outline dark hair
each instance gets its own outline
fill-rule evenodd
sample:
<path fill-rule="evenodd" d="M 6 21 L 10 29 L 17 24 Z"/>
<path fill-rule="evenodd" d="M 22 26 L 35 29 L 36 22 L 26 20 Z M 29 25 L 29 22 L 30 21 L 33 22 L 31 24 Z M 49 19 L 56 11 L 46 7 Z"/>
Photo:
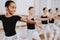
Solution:
<path fill-rule="evenodd" d="M 58 8 L 55 9 L 58 10 Z"/>
<path fill-rule="evenodd" d="M 53 9 L 49 9 L 48 12 L 49 12 Z"/>
<path fill-rule="evenodd" d="M 44 12 L 47 7 L 44 7 L 43 10 Z"/>
<path fill-rule="evenodd" d="M 16 3 L 13 1 L 6 1 L 5 6 L 6 7 L 7 7 L 11 4 L 9 3 Z"/>
<path fill-rule="evenodd" d="M 29 10 L 32 10 L 30 9 L 35 8 L 31 6 L 30 8 L 29 6 Z"/>

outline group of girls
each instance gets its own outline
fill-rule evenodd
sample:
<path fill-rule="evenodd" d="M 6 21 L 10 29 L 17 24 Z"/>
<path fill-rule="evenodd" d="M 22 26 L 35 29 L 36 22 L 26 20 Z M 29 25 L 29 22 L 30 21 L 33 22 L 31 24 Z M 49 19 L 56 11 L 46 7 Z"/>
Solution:
<path fill-rule="evenodd" d="M 41 32 L 42 31 L 43 36 L 44 34 L 44 40 L 58 40 L 56 39 L 60 38 L 59 33 L 60 35 L 60 12 L 59 14 L 60 10 L 59 8 L 54 9 L 57 11 L 55 12 L 54 13 L 52 9 L 47 9 L 47 7 L 44 7 L 43 9 L 43 13 L 40 17 L 39 15 L 37 19 L 40 20 L 40 25 L 42 28 L 41 31 L 40 30 L 39 32 L 41 36 Z M 49 34 L 49 39 L 47 35 L 47 34 Z"/>

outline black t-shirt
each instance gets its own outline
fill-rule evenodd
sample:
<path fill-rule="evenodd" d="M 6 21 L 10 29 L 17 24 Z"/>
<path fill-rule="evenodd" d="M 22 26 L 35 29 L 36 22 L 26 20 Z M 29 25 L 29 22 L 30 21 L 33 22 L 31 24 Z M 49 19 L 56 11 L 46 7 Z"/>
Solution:
<path fill-rule="evenodd" d="M 48 22 L 49 21 L 45 20 L 40 21 L 43 23 L 41 24 L 48 24 Z M 42 19 L 43 17 L 43 19 L 48 17 L 46 16 L 41 16 Z"/>
<path fill-rule="evenodd" d="M 16 34 L 15 28 L 16 24 L 17 21 L 21 19 L 21 17 L 17 16 L 16 15 L 11 17 L 7 17 L 4 15 L 0 15 L 0 19 L 3 23 L 3 25 L 4 31 L 6 36 L 12 36 Z"/>
<path fill-rule="evenodd" d="M 31 24 L 27 23 L 27 29 L 35 29 L 35 24 Z M 34 21 L 34 18 L 30 19 Z"/>

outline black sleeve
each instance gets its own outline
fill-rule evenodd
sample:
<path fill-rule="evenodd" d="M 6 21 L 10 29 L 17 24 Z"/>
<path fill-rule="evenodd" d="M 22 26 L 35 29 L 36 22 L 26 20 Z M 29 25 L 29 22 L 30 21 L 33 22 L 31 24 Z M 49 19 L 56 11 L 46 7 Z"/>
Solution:
<path fill-rule="evenodd" d="M 20 21 L 22 17 L 18 16 L 15 18 L 19 21 Z"/>
<path fill-rule="evenodd" d="M 3 18 L 3 15 L 0 15 L 0 20 L 4 19 Z"/>

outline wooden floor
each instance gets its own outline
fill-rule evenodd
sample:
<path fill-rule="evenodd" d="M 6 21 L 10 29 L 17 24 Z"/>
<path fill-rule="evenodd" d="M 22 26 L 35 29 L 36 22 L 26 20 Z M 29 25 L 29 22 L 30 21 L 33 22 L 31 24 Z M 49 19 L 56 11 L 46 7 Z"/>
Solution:
<path fill-rule="evenodd" d="M 4 36 L 4 31 L 2 30 L 0 30 L 0 40 L 2 40 Z M 18 36 L 20 31 L 25 31 L 26 29 L 24 27 L 24 30 L 19 30 L 23 28 L 18 28 L 16 29 L 18 33 Z M 39 36 L 41 37 L 42 40 L 44 39 L 44 38 L 43 34 Z M 59 38 L 58 40 L 60 40 Z"/>

